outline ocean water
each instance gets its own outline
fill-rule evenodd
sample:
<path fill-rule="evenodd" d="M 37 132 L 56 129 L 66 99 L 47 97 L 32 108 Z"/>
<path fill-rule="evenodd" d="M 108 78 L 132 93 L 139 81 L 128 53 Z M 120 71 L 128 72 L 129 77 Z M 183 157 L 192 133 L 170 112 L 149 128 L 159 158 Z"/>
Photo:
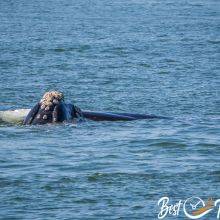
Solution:
<path fill-rule="evenodd" d="M 205 200 L 211 197 L 215 199 L 220 199 L 220 102 L 219 98 L 220 68 L 220 2 L 216 0 L 164 0 L 126 0 L 110 1 L 104 0 L 84 1 L 52 0 L 44 1 L 22 0 L 8 1 L 0 1 L 0 110 L 30 108 L 38 101 L 45 91 L 57 89 L 64 93 L 67 101 L 74 103 L 83 109 L 103 111 L 138 112 L 173 117 L 169 120 L 144 120 L 128 122 L 88 122 L 77 124 L 68 124 L 37 126 L 23 126 L 16 124 L 0 123 L 0 220 L 23 219 L 28 220 L 71 219 L 156 219 L 159 212 L 158 199 L 168 195 L 172 204 L 193 196 L 198 196 Z M 207 214 L 207 219 L 216 219 L 217 209 Z M 182 207 L 178 219 L 185 219 Z M 177 219 L 177 217 L 169 215 L 164 219 Z"/>

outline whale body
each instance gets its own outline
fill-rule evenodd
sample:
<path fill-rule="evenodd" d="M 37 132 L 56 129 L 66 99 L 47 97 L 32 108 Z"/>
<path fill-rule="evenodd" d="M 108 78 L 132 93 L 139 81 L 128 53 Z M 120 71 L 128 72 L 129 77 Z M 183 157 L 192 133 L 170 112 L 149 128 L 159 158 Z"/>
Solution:
<path fill-rule="evenodd" d="M 152 115 L 139 114 L 125 113 L 111 112 L 107 112 L 91 111 L 87 110 L 83 111 L 82 109 L 83 118 L 86 120 L 101 121 L 126 121 L 142 119 L 157 119 L 155 118 L 162 119 L 167 119 L 167 117 L 164 117 Z M 9 123 L 19 124 L 23 123 L 28 114 L 31 110 L 32 109 L 15 109 L 17 110 L 12 110 L 0 111 L 0 122 Z"/>
<path fill-rule="evenodd" d="M 70 122 L 81 121 L 88 119 L 88 120 L 99 121 L 129 121 L 141 119 L 164 119 L 168 117 L 164 117 L 153 115 L 142 114 L 134 113 L 130 113 L 108 112 L 100 112 L 94 111 L 82 110 L 78 107 L 72 104 L 68 104 L 64 102 L 64 97 L 62 93 L 55 91 L 45 93 L 42 99 L 30 109 L 21 109 L 10 111 L 0 111 L 0 121 L 12 123 L 22 123 L 25 125 L 32 125 L 52 123 Z"/>

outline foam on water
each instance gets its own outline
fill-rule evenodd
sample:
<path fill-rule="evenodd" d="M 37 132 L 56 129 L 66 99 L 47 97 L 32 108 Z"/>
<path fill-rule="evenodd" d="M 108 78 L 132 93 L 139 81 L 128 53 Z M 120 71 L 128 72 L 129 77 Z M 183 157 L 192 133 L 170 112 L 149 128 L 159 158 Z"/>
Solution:
<path fill-rule="evenodd" d="M 14 110 L 10 110 L 4 111 L 0 111 L 0 124 L 1 122 L 10 123 L 22 123 L 22 122 L 27 115 L 30 110 L 31 109 L 18 109 Z"/>

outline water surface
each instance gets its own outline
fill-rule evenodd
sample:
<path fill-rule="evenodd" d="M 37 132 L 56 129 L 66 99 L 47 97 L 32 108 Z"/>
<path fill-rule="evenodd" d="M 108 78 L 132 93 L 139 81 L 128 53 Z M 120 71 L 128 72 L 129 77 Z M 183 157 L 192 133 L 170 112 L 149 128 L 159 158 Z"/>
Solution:
<path fill-rule="evenodd" d="M 110 1 L 105 0 L 85 1 L 42 1 L 0 1 L 0 110 L 32 107 L 40 98 L 45 91 L 52 89 L 58 89 L 66 94 L 66 99 L 84 109 L 106 111 L 139 112 L 173 117 L 173 120 L 156 120 L 125 122 L 88 122 L 75 125 L 67 124 L 61 125 L 27 126 L 0 124 L 0 219 L 7 219 L 126 219 L 156 219 L 158 212 L 157 202 L 163 196 L 169 196 L 173 202 L 193 196 L 198 196 L 206 200 L 208 197 L 219 198 L 220 176 L 219 159 L 220 155 L 219 136 L 220 123 L 219 104 L 219 75 L 220 29 L 219 2 L 215 0 L 201 1 L 197 0 L 185 1 L 130 0 Z M 214 212 L 208 215 L 209 220 L 217 215 Z M 179 215 L 185 220 L 182 210 Z"/>

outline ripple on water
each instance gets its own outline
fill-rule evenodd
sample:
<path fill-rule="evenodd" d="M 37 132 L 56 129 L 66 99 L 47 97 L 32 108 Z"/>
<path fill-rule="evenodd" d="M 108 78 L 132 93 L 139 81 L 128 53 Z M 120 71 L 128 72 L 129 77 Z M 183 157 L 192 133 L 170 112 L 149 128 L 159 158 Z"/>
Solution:
<path fill-rule="evenodd" d="M 46 90 L 58 89 L 66 94 L 66 99 L 77 104 L 83 109 L 103 111 L 146 112 L 157 115 L 172 116 L 173 120 L 152 120 L 129 122 L 87 122 L 75 125 L 71 124 L 36 126 L 25 126 L 0 123 L 0 211 L 2 219 L 104 219 L 156 219 L 158 212 L 157 202 L 163 196 L 168 196 L 174 202 L 196 195 L 204 199 L 218 196 L 220 184 L 219 157 L 219 113 L 218 76 L 219 64 L 218 55 L 219 37 L 218 8 L 215 0 L 197 1 L 151 1 L 141 0 L 119 1 L 72 1 L 64 0 L 42 1 L 0 1 L 0 52 L 0 110 L 31 107 Z M 211 219 L 217 218 L 211 214 L 206 218 Z M 180 218 L 186 218 L 181 214 Z"/>
<path fill-rule="evenodd" d="M 220 39 L 217 39 L 213 40 L 209 40 L 206 42 L 213 44 L 220 44 Z"/>

